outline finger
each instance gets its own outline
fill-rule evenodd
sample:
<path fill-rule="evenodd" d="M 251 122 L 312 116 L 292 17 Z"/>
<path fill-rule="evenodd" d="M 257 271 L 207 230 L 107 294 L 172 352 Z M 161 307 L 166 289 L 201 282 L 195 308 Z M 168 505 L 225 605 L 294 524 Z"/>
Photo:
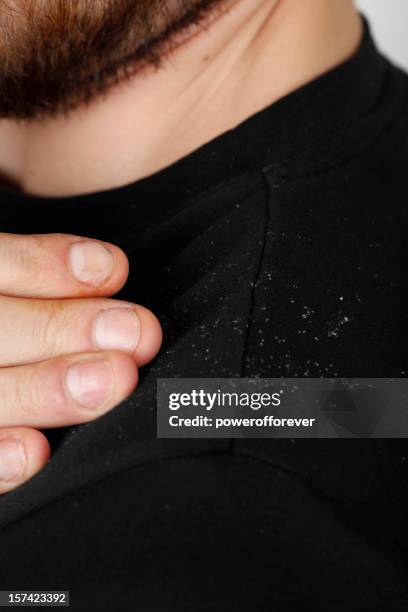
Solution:
<path fill-rule="evenodd" d="M 116 406 L 133 392 L 137 384 L 138 378 L 137 368 L 133 360 L 123 353 L 111 351 L 104 353 L 93 353 L 61 357 L 35 364 L 0 369 L 0 427 L 27 427 L 48 428 L 65 426 L 92 421 Z"/>
<path fill-rule="evenodd" d="M 34 429 L 24 428 L 6 428 L 0 430 L 0 494 L 6 493 L 16 488 L 35 475 L 48 462 L 50 455 L 50 446 L 46 437 L 40 432 Z"/>
<path fill-rule="evenodd" d="M 45 298 L 82 297 L 93 295 L 111 296 L 118 292 L 125 284 L 129 271 L 128 259 L 123 251 L 114 245 L 108 243 L 72 235 L 56 234 L 45 234 L 25 235 L 0 233 L 0 294 L 15 296 Z"/>
<path fill-rule="evenodd" d="M 106 350 L 120 350 L 132 356 L 138 366 L 142 366 L 156 355 L 160 347 L 162 338 L 160 325 L 155 316 L 146 308 L 126 302 L 109 299 L 40 300 L 8 297 L 2 296 L 0 300 L 0 367 L 19 365 L 37 362 L 61 355 Z"/>

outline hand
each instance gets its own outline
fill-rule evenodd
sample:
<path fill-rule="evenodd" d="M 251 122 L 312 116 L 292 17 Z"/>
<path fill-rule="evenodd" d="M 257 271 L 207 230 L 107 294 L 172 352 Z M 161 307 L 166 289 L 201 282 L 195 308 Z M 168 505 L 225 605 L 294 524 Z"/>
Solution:
<path fill-rule="evenodd" d="M 21 235 L 0 233 L 0 494 L 12 490 L 33 476 L 49 460 L 50 450 L 47 438 L 36 428 L 51 428 L 87 422 L 95 419 L 117 405 L 133 392 L 138 382 L 138 368 L 153 359 L 160 347 L 162 338 L 160 325 L 152 313 L 141 306 L 107 298 L 120 290 L 128 279 L 129 265 L 126 255 L 117 246 L 76 236 L 59 234 Z"/>

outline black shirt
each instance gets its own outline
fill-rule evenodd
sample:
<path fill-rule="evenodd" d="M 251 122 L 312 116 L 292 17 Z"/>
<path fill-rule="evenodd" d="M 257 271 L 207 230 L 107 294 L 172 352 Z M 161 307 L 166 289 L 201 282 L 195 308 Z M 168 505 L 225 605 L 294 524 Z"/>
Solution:
<path fill-rule="evenodd" d="M 157 359 L 142 371 L 140 386 L 128 400 L 96 422 L 50 433 L 55 453 L 46 468 L 28 483 L 0 499 L 0 588 L 70 588 L 73 609 L 181 611 L 210 610 L 406 610 L 408 448 L 405 440 L 156 440 L 155 393 L 157 377 L 405 377 L 407 369 L 407 318 L 404 300 L 408 179 L 408 77 L 378 54 L 367 28 L 363 43 L 352 59 L 264 110 L 156 175 L 125 187 L 78 197 L 53 199 L 1 191 L 1 231 L 20 233 L 68 232 L 118 243 L 130 257 L 131 273 L 127 286 L 116 296 L 150 307 L 164 326 L 165 345 Z"/>

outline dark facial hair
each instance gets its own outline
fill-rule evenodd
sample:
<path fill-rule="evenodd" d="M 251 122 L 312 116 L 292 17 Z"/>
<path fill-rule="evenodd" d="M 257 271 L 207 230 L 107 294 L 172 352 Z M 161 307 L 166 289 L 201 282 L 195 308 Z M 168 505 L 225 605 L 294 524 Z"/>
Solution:
<path fill-rule="evenodd" d="M 30 119 L 61 114 L 90 102 L 104 94 L 114 85 L 150 66 L 160 67 L 164 59 L 174 48 L 177 41 L 195 25 L 203 23 L 215 7 L 227 3 L 222 0 L 0 0 L 0 118 Z"/>

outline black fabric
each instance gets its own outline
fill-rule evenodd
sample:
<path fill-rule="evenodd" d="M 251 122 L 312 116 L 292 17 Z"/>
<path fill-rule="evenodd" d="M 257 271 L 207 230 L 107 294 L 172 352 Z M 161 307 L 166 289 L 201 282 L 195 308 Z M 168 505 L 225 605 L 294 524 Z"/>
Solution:
<path fill-rule="evenodd" d="M 117 297 L 147 305 L 158 315 L 164 327 L 165 343 L 160 356 L 142 371 L 140 387 L 125 403 L 94 423 L 49 433 L 55 452 L 47 468 L 25 485 L 0 499 L 0 588 L 69 588 L 74 610 L 307 610 L 406 610 L 408 445 L 405 440 L 157 440 L 155 432 L 155 383 L 157 377 L 284 376 L 406 377 L 407 372 L 405 287 L 408 139 L 408 77 L 378 54 L 367 28 L 364 41 L 354 58 L 256 115 L 158 174 L 123 188 L 72 198 L 54 199 L 31 197 L 5 190 L 1 191 L 1 230 L 5 232 L 71 232 L 113 241 L 125 250 L 132 264 L 129 282 Z"/>

